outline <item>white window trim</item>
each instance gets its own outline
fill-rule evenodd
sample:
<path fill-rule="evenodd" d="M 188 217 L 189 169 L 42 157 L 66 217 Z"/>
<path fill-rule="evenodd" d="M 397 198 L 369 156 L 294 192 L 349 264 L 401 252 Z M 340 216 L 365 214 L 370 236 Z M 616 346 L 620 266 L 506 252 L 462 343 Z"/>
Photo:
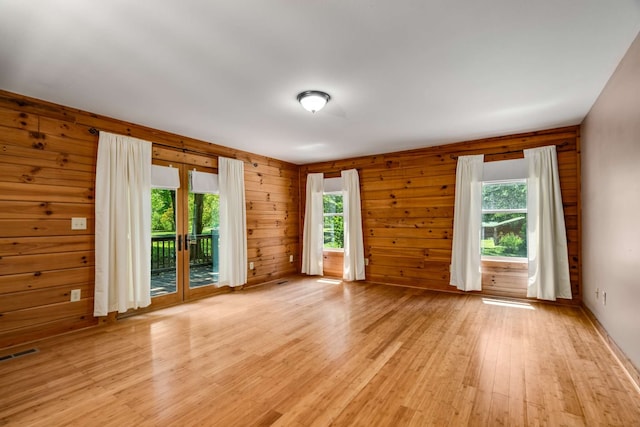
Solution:
<path fill-rule="evenodd" d="M 526 257 L 511 257 L 499 256 L 481 255 L 481 261 L 501 262 L 524 263 L 528 263 L 528 258 Z"/>
<path fill-rule="evenodd" d="M 344 252 L 344 248 L 327 248 L 323 247 L 323 252 L 331 252 L 342 253 Z"/>
<path fill-rule="evenodd" d="M 528 257 L 511 257 L 501 256 L 481 255 L 481 261 L 503 262 L 522 263 L 528 263 Z M 527 184 L 527 180 L 523 178 L 515 178 L 513 179 L 508 179 L 492 180 L 482 181 L 482 187 L 486 184 L 501 184 L 522 183 Z M 528 214 L 528 209 L 485 209 L 481 208 L 481 214 L 502 213 L 523 213 Z"/>
<path fill-rule="evenodd" d="M 329 248 L 325 247 L 323 242 L 323 252 L 338 252 L 342 253 L 344 252 L 344 248 Z M 344 222 L 344 212 L 340 213 L 325 213 L 323 210 L 323 222 L 325 217 L 339 216 L 343 218 L 343 224 Z M 323 192 L 323 196 L 326 195 L 338 195 L 343 196 L 343 191 L 339 190 L 340 191 L 327 191 Z M 344 202 L 344 196 L 343 198 L 343 204 Z M 343 242 L 343 247 L 344 245 L 344 240 Z M 326 183 L 327 179 L 325 179 Z"/>

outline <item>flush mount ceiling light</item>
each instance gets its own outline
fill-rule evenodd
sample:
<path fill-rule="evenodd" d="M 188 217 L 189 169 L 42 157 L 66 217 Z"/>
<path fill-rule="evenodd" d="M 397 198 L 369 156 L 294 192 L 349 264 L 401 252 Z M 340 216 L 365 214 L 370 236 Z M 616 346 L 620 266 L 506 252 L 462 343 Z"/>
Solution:
<path fill-rule="evenodd" d="M 305 91 L 298 94 L 297 99 L 303 107 L 308 111 L 314 113 L 322 109 L 331 98 L 327 93 L 320 91 L 310 90 L 312 91 Z"/>

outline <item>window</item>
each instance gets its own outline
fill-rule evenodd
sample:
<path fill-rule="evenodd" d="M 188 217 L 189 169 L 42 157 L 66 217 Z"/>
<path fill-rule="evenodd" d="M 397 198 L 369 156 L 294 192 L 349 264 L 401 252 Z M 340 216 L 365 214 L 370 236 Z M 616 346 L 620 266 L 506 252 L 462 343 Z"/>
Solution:
<path fill-rule="evenodd" d="M 324 222 L 323 226 L 324 244 L 324 249 L 338 249 L 342 250 L 344 247 L 344 227 L 343 204 L 343 196 L 341 191 L 337 192 L 325 192 L 323 195 L 323 216 Z"/>
<path fill-rule="evenodd" d="M 194 288 L 208 285 L 218 282 L 219 274 L 219 219 L 219 183 L 217 174 L 194 171 L 189 171 L 188 215 L 189 275 L 189 287 Z"/>
<path fill-rule="evenodd" d="M 524 179 L 511 180 L 483 182 L 482 197 L 482 203 L 481 252 L 483 257 L 527 258 L 527 185 Z"/>

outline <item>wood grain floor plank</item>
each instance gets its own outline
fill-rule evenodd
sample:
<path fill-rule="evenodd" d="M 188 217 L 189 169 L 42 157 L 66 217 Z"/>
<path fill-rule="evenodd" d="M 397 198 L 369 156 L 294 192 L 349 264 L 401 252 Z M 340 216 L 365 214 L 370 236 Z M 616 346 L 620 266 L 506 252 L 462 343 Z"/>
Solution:
<path fill-rule="evenodd" d="M 532 303 L 529 307 L 488 305 L 481 297 L 359 283 L 343 283 L 316 278 L 291 277 L 285 286 L 272 284 L 217 296 L 121 320 L 115 323 L 33 343 L 39 352 L 0 363 L 0 425 L 136 425 L 349 426 L 640 425 L 640 396 L 582 311 L 574 307 Z"/>

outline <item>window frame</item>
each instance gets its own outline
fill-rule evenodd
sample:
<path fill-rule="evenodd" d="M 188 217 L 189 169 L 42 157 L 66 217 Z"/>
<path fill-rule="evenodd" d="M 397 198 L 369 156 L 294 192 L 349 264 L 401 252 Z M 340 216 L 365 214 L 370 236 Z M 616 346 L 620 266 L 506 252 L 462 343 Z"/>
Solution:
<path fill-rule="evenodd" d="M 526 240 L 527 246 L 527 256 L 523 257 L 516 257 L 497 255 L 486 255 L 482 254 L 482 239 L 483 235 L 482 231 L 483 227 L 481 225 L 481 234 L 479 237 L 481 242 L 480 246 L 481 252 L 481 261 L 507 262 L 522 263 L 528 263 L 528 239 Z M 481 223 L 483 214 L 504 213 L 514 213 L 512 214 L 523 213 L 526 215 L 526 219 L 528 222 L 528 203 L 526 208 L 506 209 L 486 209 L 481 206 Z M 484 194 L 484 186 L 487 185 L 521 183 L 527 184 L 527 178 L 514 178 L 512 179 L 482 180 L 482 194 Z"/>
<path fill-rule="evenodd" d="M 344 252 L 344 237 L 343 235 L 342 248 L 336 248 L 326 247 L 324 243 L 324 224 L 325 218 L 338 216 L 343 218 L 343 231 L 344 229 L 344 195 L 343 191 L 340 190 L 336 191 L 324 191 L 323 194 L 323 251 L 330 252 Z M 339 195 L 342 197 L 343 207 L 343 212 L 338 213 L 336 212 L 324 212 L 324 195 Z"/>

